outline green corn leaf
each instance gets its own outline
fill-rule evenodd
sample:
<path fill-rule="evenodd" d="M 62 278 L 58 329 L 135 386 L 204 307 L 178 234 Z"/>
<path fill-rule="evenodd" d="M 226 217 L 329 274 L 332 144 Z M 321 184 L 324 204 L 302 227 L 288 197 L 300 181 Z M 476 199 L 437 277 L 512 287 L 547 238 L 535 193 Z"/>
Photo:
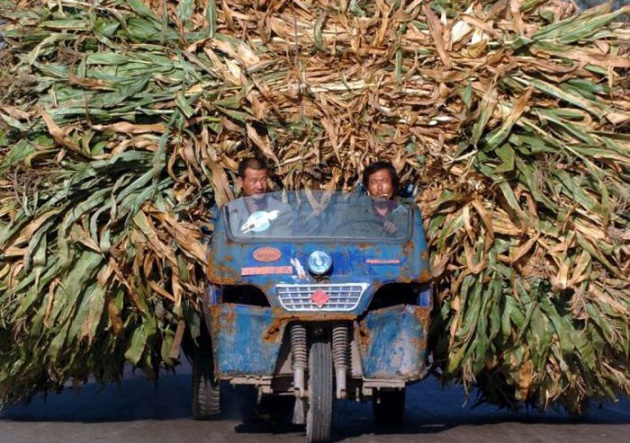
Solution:
<path fill-rule="evenodd" d="M 77 307 L 77 303 L 86 287 L 90 285 L 99 267 L 103 263 L 103 258 L 100 254 L 90 251 L 86 251 L 77 255 L 72 268 L 66 276 L 62 277 L 61 284 L 55 292 L 53 305 L 50 316 L 50 321 L 52 322 L 65 324 L 73 315 L 76 311 Z"/>
<path fill-rule="evenodd" d="M 601 27 L 611 22 L 621 15 L 630 12 L 630 7 L 625 7 L 611 13 L 602 15 L 598 17 L 594 17 L 588 20 L 581 21 L 563 31 L 560 35 L 558 41 L 564 44 L 572 43 L 591 36 Z"/>
<path fill-rule="evenodd" d="M 502 329 L 501 307 L 503 295 L 503 285 L 501 279 L 494 276 L 490 288 L 490 299 L 488 303 L 489 310 L 488 317 L 490 329 L 489 328 L 488 338 L 490 341 L 494 340 Z"/>
<path fill-rule="evenodd" d="M 464 225 L 464 219 L 462 215 L 454 218 L 446 225 L 441 234 L 438 241 L 438 250 L 443 250 L 446 240 L 451 236 L 460 230 Z"/>
<path fill-rule="evenodd" d="M 596 214 L 603 215 L 602 207 L 593 197 L 586 193 L 582 187 L 565 171 L 558 170 L 553 172 L 553 175 L 558 178 L 558 182 L 562 184 L 565 191 L 572 199 L 574 201 L 582 206 L 586 209 Z"/>
<path fill-rule="evenodd" d="M 177 9 L 177 15 L 182 22 L 186 27 L 190 27 L 189 22 L 192 16 L 194 1 L 192 0 L 183 0 L 178 2 Z"/>
<path fill-rule="evenodd" d="M 571 43 L 592 34 L 604 25 L 611 22 L 617 16 L 628 12 L 629 8 L 625 7 L 608 14 L 602 14 L 602 9 L 594 9 L 580 15 L 575 15 L 568 18 L 542 28 L 536 32 L 532 38 L 533 41 L 550 40 L 557 40 L 566 43 Z"/>
<path fill-rule="evenodd" d="M 496 167 L 494 172 L 497 174 L 502 173 L 513 171 L 515 167 L 515 153 L 513 149 L 507 144 L 503 144 L 500 148 L 496 149 L 496 153 L 503 163 L 497 167 Z"/>
<path fill-rule="evenodd" d="M 207 31 L 210 38 L 214 38 L 217 30 L 217 18 L 218 14 L 215 0 L 210 0 L 207 2 L 206 13 L 206 20 L 208 27 Z"/>
<path fill-rule="evenodd" d="M 183 112 L 186 117 L 187 118 L 191 118 L 195 113 L 194 109 L 192 108 L 186 99 L 183 93 L 179 92 L 175 97 L 175 100 L 179 109 Z"/>
<path fill-rule="evenodd" d="M 42 55 L 46 54 L 56 47 L 60 43 L 74 40 L 78 37 L 75 34 L 55 33 L 50 35 L 39 43 L 28 55 L 25 59 L 25 62 L 30 65 L 34 64 L 41 54 Z"/>
<path fill-rule="evenodd" d="M 472 131 L 472 141 L 473 145 L 477 145 L 480 140 L 488 122 L 497 104 L 496 91 L 492 88 L 488 88 L 488 91 L 484 95 L 479 105 L 480 111 L 479 117 L 474 123 Z"/>
<path fill-rule="evenodd" d="M 138 16 L 147 18 L 151 19 L 155 21 L 159 21 L 159 20 L 150 8 L 146 4 L 139 0 L 127 0 L 128 5 L 138 14 Z"/>
<path fill-rule="evenodd" d="M 129 345 L 124 355 L 126 360 L 132 364 L 137 365 L 140 361 L 147 345 L 147 336 L 144 329 L 144 325 L 138 325 L 133 332 Z"/>
<path fill-rule="evenodd" d="M 73 223 L 74 223 L 87 212 L 101 206 L 105 203 L 110 191 L 109 189 L 103 189 L 94 193 L 85 201 L 79 204 L 71 211 L 65 217 L 60 227 L 58 240 L 59 254 L 63 263 L 69 264 L 71 255 L 69 247 L 69 243 L 66 234 Z"/>
<path fill-rule="evenodd" d="M 105 288 L 98 285 L 96 285 L 86 290 L 80 305 L 69 329 L 69 336 L 74 340 L 79 341 L 85 339 L 89 342 L 97 336 L 97 331 L 98 327 L 101 322 L 105 306 L 105 300 L 106 292 Z"/>
<path fill-rule="evenodd" d="M 320 15 L 316 22 L 313 31 L 313 35 L 316 47 L 320 50 L 324 50 L 323 44 L 322 33 L 324 23 L 327 17 L 327 14 L 320 14 Z"/>

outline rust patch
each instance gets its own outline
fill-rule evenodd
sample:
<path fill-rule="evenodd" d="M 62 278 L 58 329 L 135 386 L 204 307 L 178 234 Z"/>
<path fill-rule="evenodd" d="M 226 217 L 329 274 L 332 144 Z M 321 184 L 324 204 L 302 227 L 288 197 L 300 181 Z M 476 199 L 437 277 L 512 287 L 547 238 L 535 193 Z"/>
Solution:
<path fill-rule="evenodd" d="M 236 285 L 241 283 L 241 279 L 240 278 L 228 276 L 229 277 L 222 277 L 212 276 L 210 279 L 212 283 L 223 285 Z"/>
<path fill-rule="evenodd" d="M 286 312 L 280 308 L 274 308 L 274 314 L 277 315 L 278 320 L 309 322 L 334 321 L 343 320 L 351 321 L 356 319 L 358 317 L 354 314 L 336 313 L 324 312 L 320 313 L 302 312 Z"/>
<path fill-rule="evenodd" d="M 339 314 L 323 313 L 310 313 L 307 315 L 296 315 L 293 317 L 297 320 L 306 321 L 321 321 L 344 320 L 348 321 L 356 319 L 356 315 Z"/>
<path fill-rule="evenodd" d="M 358 328 L 354 328 L 356 332 L 355 337 L 361 348 L 368 349 L 371 343 L 371 336 L 368 329 L 361 322 Z"/>
<path fill-rule="evenodd" d="M 415 249 L 415 246 L 413 241 L 408 241 L 404 243 L 402 249 L 404 255 L 410 256 L 412 255 Z"/>
<path fill-rule="evenodd" d="M 211 331 L 212 336 L 218 336 L 227 330 L 231 332 L 235 327 L 236 314 L 235 314 L 233 305 L 225 303 L 227 304 L 215 305 L 210 307 L 211 316 L 215 321 L 212 322 Z M 223 310 L 223 316 L 221 314 Z"/>
<path fill-rule="evenodd" d="M 284 330 L 287 324 L 292 321 L 298 321 L 302 323 L 316 322 L 345 321 L 352 321 L 356 319 L 356 315 L 339 313 L 306 313 L 302 312 L 298 313 L 292 313 L 284 311 L 282 308 L 277 307 L 272 309 L 273 311 L 274 321 L 264 334 L 263 339 L 269 342 L 276 342 L 282 339 L 281 334 Z"/>
<path fill-rule="evenodd" d="M 213 305 L 209 307 L 210 317 L 212 319 L 216 319 L 217 321 L 210 321 L 210 324 L 206 326 L 208 326 L 210 330 L 211 337 L 217 337 L 221 331 L 220 321 L 218 321 L 219 315 L 220 309 L 219 305 Z"/>
<path fill-rule="evenodd" d="M 207 270 L 207 274 L 208 278 L 212 283 L 225 285 L 236 284 L 241 281 L 240 275 L 230 266 L 225 263 L 233 259 L 231 255 L 222 261 L 216 262 L 214 253 L 210 253 L 208 257 Z"/>
<path fill-rule="evenodd" d="M 428 250 L 425 249 L 421 254 L 420 256 L 422 260 L 427 261 L 430 259 Z"/>
<path fill-rule="evenodd" d="M 409 338 L 410 343 L 413 349 L 417 349 L 422 350 L 426 349 L 426 334 L 424 334 L 422 339 L 414 337 Z"/>
<path fill-rule="evenodd" d="M 419 321 L 423 326 L 425 330 L 425 335 L 428 334 L 428 330 L 430 321 L 431 309 L 426 307 L 413 307 L 413 314 Z"/>
<path fill-rule="evenodd" d="M 235 323 L 236 315 L 233 305 L 229 304 L 224 304 L 224 306 L 227 306 L 228 310 L 227 314 L 224 316 L 224 320 L 228 323 L 233 325 Z"/>
<path fill-rule="evenodd" d="M 422 270 L 419 277 L 419 282 L 427 282 L 431 280 L 431 274 L 428 270 L 424 269 L 426 270 Z"/>
<path fill-rule="evenodd" d="M 281 318 L 275 318 L 274 321 L 268 329 L 264 333 L 262 337 L 264 341 L 273 342 L 275 343 L 282 339 L 280 332 L 284 330 L 285 327 L 288 322 L 288 320 Z"/>
<path fill-rule="evenodd" d="M 232 274 L 231 268 L 229 274 L 223 273 L 219 273 L 219 275 L 210 272 L 209 279 L 213 284 L 227 285 L 235 285 L 241 283 L 240 275 L 236 275 Z"/>

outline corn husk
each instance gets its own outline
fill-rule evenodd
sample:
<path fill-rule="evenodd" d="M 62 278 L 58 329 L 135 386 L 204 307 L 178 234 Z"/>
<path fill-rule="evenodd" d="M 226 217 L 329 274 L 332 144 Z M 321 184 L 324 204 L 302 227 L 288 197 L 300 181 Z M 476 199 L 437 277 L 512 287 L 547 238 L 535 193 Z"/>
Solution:
<path fill-rule="evenodd" d="M 0 150 L 0 399 L 16 401 L 91 375 L 103 382 L 118 380 L 126 361 L 152 375 L 177 364 L 177 336 L 185 324 L 192 337 L 198 333 L 199 297 L 204 289 L 204 245 L 198 227 L 208 223 L 208 206 L 234 198 L 232 183 L 238 160 L 254 153 L 267 158 L 284 187 L 353 188 L 366 164 L 378 159 L 391 159 L 405 181 L 417 182 L 431 253 L 435 299 L 431 345 L 434 373 L 445 382 L 478 388 L 479 400 L 512 407 L 561 405 L 577 413 L 590 401 L 629 393 L 630 313 L 630 171 L 629 28 L 621 22 L 629 7 L 610 12 L 607 5 L 576 14 L 574 5 L 559 0 L 461 1 L 179 1 L 54 0 L 43 5 L 22 0 L 22 8 L 3 7 L 8 55 L 3 60 Z"/>

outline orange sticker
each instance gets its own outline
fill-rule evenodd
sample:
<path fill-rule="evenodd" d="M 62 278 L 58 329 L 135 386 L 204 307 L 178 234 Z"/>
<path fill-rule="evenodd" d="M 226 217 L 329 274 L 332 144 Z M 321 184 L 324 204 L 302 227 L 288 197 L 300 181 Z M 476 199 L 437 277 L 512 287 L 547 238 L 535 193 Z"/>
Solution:
<path fill-rule="evenodd" d="M 257 249 L 253 253 L 253 257 L 256 261 L 263 262 L 273 262 L 279 260 L 281 257 L 281 252 L 279 249 L 272 247 L 262 247 Z"/>
<path fill-rule="evenodd" d="M 241 269 L 241 275 L 244 276 L 258 275 L 281 274 L 293 274 L 293 266 L 264 266 L 262 267 L 246 267 Z"/>

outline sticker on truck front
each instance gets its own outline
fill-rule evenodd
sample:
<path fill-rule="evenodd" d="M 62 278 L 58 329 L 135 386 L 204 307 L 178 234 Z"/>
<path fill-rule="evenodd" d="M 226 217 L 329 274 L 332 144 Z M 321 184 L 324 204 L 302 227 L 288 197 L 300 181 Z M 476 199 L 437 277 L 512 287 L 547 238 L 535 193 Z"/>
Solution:
<path fill-rule="evenodd" d="M 291 258 L 290 260 L 291 264 L 296 268 L 298 278 L 305 278 L 306 274 L 304 268 L 298 258 Z"/>
<path fill-rule="evenodd" d="M 293 274 L 293 266 L 262 266 L 260 267 L 247 267 L 241 268 L 241 275 L 244 276 L 261 275 L 284 274 Z"/>
<path fill-rule="evenodd" d="M 242 225 L 240 229 L 243 234 L 251 232 L 262 232 L 266 230 L 271 226 L 271 222 L 277 218 L 279 214 L 279 210 L 273 210 L 268 212 L 264 211 L 259 211 L 255 212 L 249 216 L 246 222 Z"/>
<path fill-rule="evenodd" d="M 256 261 L 261 262 L 272 262 L 277 261 L 281 258 L 282 254 L 280 250 L 276 248 L 272 247 L 261 247 L 253 251 L 253 257 Z"/>
<path fill-rule="evenodd" d="M 399 259 L 366 259 L 366 263 L 376 265 L 374 264 L 387 265 L 396 265 L 401 263 Z"/>

